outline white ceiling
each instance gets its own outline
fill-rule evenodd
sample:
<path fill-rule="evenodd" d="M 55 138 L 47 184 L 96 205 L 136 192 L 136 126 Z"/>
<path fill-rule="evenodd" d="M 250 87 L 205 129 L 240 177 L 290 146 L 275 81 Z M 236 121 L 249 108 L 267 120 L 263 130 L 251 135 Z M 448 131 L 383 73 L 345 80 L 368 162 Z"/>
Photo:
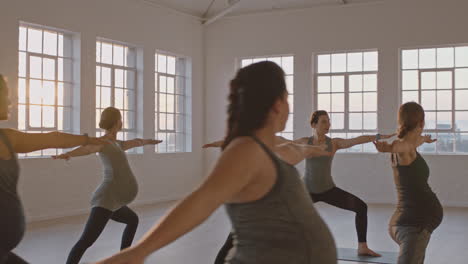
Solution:
<path fill-rule="evenodd" d="M 279 9 L 306 8 L 323 5 L 338 5 L 343 4 L 343 0 L 240 0 L 240 4 L 230 15 L 234 15 Z M 147 1 L 164 6 L 199 17 L 209 17 L 214 15 L 228 7 L 228 0 L 214 0 L 214 2 L 206 15 L 206 12 L 213 0 L 144 0 Z M 363 2 L 378 1 L 376 0 L 344 0 L 347 2 Z"/>

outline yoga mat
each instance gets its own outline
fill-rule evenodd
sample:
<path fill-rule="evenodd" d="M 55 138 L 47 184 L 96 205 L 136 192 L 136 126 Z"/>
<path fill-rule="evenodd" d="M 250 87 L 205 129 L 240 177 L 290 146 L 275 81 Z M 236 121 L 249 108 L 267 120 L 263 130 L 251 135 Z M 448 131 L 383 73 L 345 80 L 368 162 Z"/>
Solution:
<path fill-rule="evenodd" d="M 398 253 L 395 252 L 391 252 L 375 251 L 383 256 L 379 257 L 361 256 L 360 257 L 357 253 L 357 249 L 343 248 L 338 248 L 338 259 L 344 261 L 350 261 L 367 263 L 390 264 L 396 264 L 397 262 L 398 257 Z"/>

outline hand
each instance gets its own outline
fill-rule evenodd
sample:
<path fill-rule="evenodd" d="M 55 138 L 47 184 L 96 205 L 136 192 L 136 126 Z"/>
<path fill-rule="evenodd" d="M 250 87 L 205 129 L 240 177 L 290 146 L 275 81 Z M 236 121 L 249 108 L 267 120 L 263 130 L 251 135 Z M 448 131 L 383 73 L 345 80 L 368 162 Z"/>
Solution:
<path fill-rule="evenodd" d="M 387 152 L 387 151 L 390 146 L 387 142 L 383 141 L 374 141 L 373 143 L 378 151 L 381 152 Z"/>
<path fill-rule="evenodd" d="M 94 264 L 144 264 L 145 257 L 137 253 L 134 249 L 130 248 L 122 251 L 118 253 L 113 256 L 97 262 Z"/>
<path fill-rule="evenodd" d="M 382 135 L 381 133 L 380 138 L 381 139 L 388 139 L 393 137 L 397 135 L 397 133 L 392 133 L 394 134 L 386 135 Z"/>
<path fill-rule="evenodd" d="M 208 143 L 210 144 L 206 144 L 201 147 L 205 149 L 207 148 L 216 147 L 219 147 L 217 145 L 213 143 Z"/>
<path fill-rule="evenodd" d="M 71 156 L 65 153 L 64 154 L 56 155 L 52 156 L 52 157 L 54 160 L 59 159 L 63 159 L 67 161 L 70 160 Z"/>
<path fill-rule="evenodd" d="M 423 136 L 422 136 L 424 141 L 422 142 L 427 143 L 433 143 L 437 141 L 437 139 L 432 139 L 432 135 L 428 134 L 427 134 Z"/>
<path fill-rule="evenodd" d="M 150 144 L 155 145 L 159 144 L 163 142 L 163 140 L 149 139 L 147 142 L 147 144 Z"/>

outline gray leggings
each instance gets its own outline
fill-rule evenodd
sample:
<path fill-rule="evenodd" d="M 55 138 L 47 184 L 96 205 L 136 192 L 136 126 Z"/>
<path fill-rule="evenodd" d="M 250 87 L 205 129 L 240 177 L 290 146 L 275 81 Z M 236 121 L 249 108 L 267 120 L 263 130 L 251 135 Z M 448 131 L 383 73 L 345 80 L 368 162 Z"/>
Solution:
<path fill-rule="evenodd" d="M 389 229 L 389 233 L 392 238 L 400 247 L 398 259 L 398 264 L 423 264 L 424 262 L 426 249 L 428 245 L 431 235 L 431 233 L 425 229 L 421 227 L 405 226 L 391 226 Z"/>

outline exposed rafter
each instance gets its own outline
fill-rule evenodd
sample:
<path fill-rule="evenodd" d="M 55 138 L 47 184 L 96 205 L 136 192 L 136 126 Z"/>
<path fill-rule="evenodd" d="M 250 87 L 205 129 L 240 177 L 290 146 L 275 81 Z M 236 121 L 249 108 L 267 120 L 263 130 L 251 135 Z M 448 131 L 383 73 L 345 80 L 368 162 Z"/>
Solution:
<path fill-rule="evenodd" d="M 228 14 L 238 7 L 241 1 L 242 0 L 230 0 L 229 3 L 229 7 L 228 7 L 212 17 L 208 19 L 204 19 L 203 23 L 201 24 L 208 25 L 214 22 Z"/>

